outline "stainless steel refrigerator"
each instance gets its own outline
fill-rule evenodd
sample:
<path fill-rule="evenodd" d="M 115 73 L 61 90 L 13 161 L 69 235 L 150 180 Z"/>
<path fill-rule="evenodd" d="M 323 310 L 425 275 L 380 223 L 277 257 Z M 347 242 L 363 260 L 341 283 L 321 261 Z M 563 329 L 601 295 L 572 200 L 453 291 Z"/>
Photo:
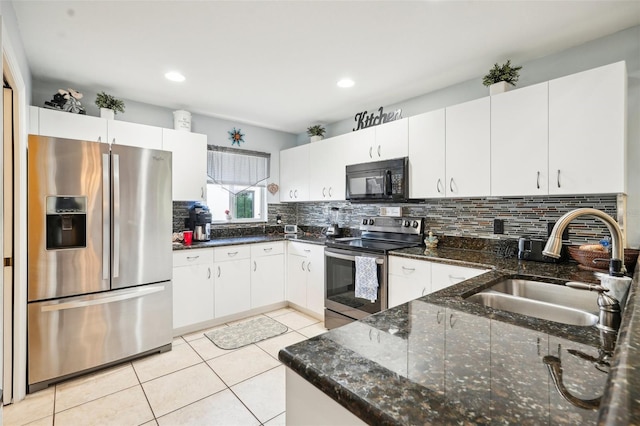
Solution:
<path fill-rule="evenodd" d="M 28 387 L 32 392 L 69 377 L 144 354 L 171 349 L 172 337 L 172 217 L 171 182 L 172 158 L 170 152 L 91 142 L 30 135 L 28 149 Z"/>

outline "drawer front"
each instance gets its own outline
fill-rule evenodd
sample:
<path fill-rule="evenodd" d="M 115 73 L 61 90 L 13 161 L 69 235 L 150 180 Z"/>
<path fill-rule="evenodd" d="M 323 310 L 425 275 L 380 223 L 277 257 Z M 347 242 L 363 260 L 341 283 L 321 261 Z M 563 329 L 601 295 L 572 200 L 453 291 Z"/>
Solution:
<path fill-rule="evenodd" d="M 469 267 L 465 267 L 447 264 L 437 263 L 432 263 L 432 290 L 433 292 L 450 286 L 484 273 L 489 270 Z"/>
<path fill-rule="evenodd" d="M 250 245 L 245 244 L 243 245 L 237 245 L 218 247 L 214 248 L 214 256 L 215 262 L 218 262 L 230 260 L 246 259 L 250 258 L 251 254 L 251 249 Z"/>
<path fill-rule="evenodd" d="M 206 249 L 189 249 L 177 251 L 173 251 L 173 267 L 185 266 L 197 264 L 213 264 L 213 251 L 210 247 Z"/>
<path fill-rule="evenodd" d="M 393 256 L 389 256 L 389 274 L 401 276 L 421 278 L 430 281 L 431 271 L 431 262 Z"/>
<path fill-rule="evenodd" d="M 289 241 L 288 253 L 297 255 L 302 256 L 309 256 L 314 248 L 314 244 L 309 243 L 297 242 Z M 324 251 L 324 247 L 318 247 L 316 248 Z"/>
<path fill-rule="evenodd" d="M 256 257 L 280 254 L 284 254 L 284 241 L 279 241 L 275 242 L 263 243 L 251 244 L 251 257 Z"/>

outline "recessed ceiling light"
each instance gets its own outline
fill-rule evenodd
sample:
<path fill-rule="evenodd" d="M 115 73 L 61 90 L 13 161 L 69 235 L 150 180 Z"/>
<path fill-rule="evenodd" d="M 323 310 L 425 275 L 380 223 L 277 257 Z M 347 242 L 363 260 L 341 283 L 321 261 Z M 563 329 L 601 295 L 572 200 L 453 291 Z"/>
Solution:
<path fill-rule="evenodd" d="M 168 72 L 165 74 L 165 78 L 171 81 L 178 82 L 180 82 L 185 81 L 185 77 L 180 73 L 176 71 L 171 71 L 173 72 Z"/>
<path fill-rule="evenodd" d="M 337 82 L 337 86 L 343 88 L 348 88 L 354 86 L 354 81 L 348 78 L 343 78 L 345 79 L 342 79 Z"/>

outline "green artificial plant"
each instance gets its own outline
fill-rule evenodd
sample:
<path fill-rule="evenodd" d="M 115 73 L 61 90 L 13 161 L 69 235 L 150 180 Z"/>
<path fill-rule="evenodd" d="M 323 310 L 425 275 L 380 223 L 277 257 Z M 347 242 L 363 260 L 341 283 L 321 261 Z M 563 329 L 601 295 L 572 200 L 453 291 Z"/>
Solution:
<path fill-rule="evenodd" d="M 309 136 L 323 136 L 326 131 L 326 129 L 321 125 L 315 125 L 310 127 L 306 130 Z"/>
<path fill-rule="evenodd" d="M 114 96 L 108 94 L 103 91 L 97 94 L 95 104 L 100 108 L 105 108 L 113 110 L 117 114 L 118 112 L 123 113 L 125 109 L 125 105 L 123 101 L 114 97 Z"/>
<path fill-rule="evenodd" d="M 512 67 L 510 60 L 506 60 L 508 61 L 501 66 L 496 63 L 489 73 L 483 77 L 483 85 L 488 86 L 503 81 L 512 85 L 515 86 L 515 84 L 518 80 L 519 76 L 519 70 L 522 69 L 522 66 Z"/>

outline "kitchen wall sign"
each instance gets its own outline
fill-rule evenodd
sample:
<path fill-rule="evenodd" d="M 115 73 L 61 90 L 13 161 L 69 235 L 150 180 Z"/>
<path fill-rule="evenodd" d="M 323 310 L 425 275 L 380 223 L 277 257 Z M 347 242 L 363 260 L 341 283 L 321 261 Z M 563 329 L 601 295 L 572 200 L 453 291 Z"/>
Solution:
<path fill-rule="evenodd" d="M 245 142 L 243 138 L 246 134 L 241 133 L 241 129 L 236 129 L 234 126 L 233 130 L 229 131 L 228 132 L 229 136 L 229 140 L 231 140 L 232 144 L 233 147 L 236 143 L 239 147 L 241 142 Z"/>
<path fill-rule="evenodd" d="M 368 111 L 365 111 L 357 113 L 354 118 L 357 124 L 356 128 L 353 128 L 353 131 L 356 131 L 386 123 L 392 121 L 397 120 L 402 118 L 401 114 L 403 110 L 399 109 L 389 113 L 384 113 L 382 105 L 377 111 L 377 115 L 373 112 L 369 114 Z"/>

